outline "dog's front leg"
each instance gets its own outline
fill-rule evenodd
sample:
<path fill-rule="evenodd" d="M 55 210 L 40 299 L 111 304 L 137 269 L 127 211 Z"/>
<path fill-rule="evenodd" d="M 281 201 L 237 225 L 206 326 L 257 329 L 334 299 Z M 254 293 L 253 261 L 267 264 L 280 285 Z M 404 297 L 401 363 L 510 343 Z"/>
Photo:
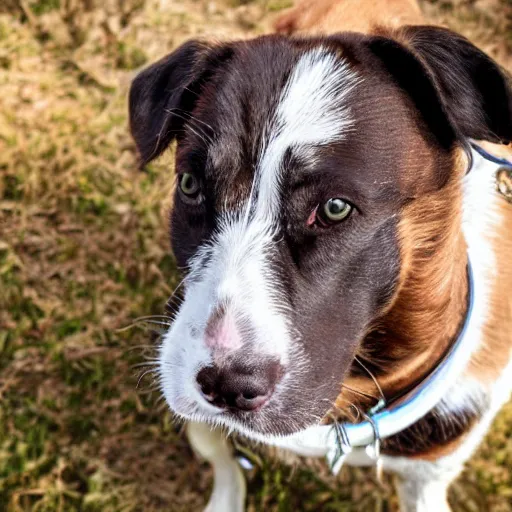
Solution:
<path fill-rule="evenodd" d="M 447 496 L 448 488 L 452 480 L 451 478 L 442 478 L 434 480 L 417 478 L 412 477 L 403 479 L 399 478 L 396 486 L 400 503 L 400 512 L 450 512 L 450 507 L 448 503 Z"/>
<path fill-rule="evenodd" d="M 214 478 L 213 491 L 207 506 L 205 512 L 243 512 L 245 503 L 246 487 L 245 479 L 241 468 L 235 459 L 231 448 L 220 431 L 202 423 L 190 422 L 187 426 L 187 434 L 191 445 L 198 455 L 207 460 L 213 466 Z"/>

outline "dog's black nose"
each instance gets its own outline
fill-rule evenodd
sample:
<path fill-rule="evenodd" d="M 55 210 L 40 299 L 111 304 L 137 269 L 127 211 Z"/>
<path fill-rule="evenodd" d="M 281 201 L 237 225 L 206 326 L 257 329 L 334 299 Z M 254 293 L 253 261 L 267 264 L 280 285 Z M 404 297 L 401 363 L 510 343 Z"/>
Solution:
<path fill-rule="evenodd" d="M 272 360 L 258 362 L 255 366 L 233 362 L 218 366 L 214 365 L 206 367 L 200 370 L 196 378 L 202 394 L 208 402 L 222 408 L 229 408 L 244 411 L 254 411 L 262 406 L 269 400 L 273 393 L 276 385 L 282 377 L 283 369 L 279 362 Z"/>

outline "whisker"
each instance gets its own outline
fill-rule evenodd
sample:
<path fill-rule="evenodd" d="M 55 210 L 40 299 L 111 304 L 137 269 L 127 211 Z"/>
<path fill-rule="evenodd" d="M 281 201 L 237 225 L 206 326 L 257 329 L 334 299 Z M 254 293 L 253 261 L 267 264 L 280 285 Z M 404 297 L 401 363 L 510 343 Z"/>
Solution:
<path fill-rule="evenodd" d="M 171 309 L 173 306 L 171 302 L 176 300 L 177 301 L 181 303 L 184 301 L 180 297 L 176 295 L 178 291 L 186 281 L 188 278 L 188 276 L 185 276 L 178 284 L 170 296 L 166 303 L 166 308 L 167 308 Z"/>
<path fill-rule="evenodd" d="M 172 324 L 171 323 L 163 322 L 152 320 L 146 320 L 141 318 L 133 321 L 132 323 L 125 327 L 117 329 L 115 332 L 118 333 L 125 332 L 129 330 L 134 327 L 138 327 L 152 331 L 160 335 L 164 335 Z"/>
<path fill-rule="evenodd" d="M 184 89 L 185 90 L 189 92 L 199 98 L 200 97 L 199 93 L 191 89 L 187 86 L 185 86 Z M 183 109 L 179 109 L 177 110 L 181 110 Z"/>
<path fill-rule="evenodd" d="M 189 112 L 183 109 L 178 108 L 174 107 L 176 108 L 168 109 L 174 112 L 181 112 L 185 115 L 190 116 L 188 117 L 198 123 L 202 124 L 208 128 L 213 132 L 213 127 L 209 124 L 201 120 L 194 116 Z M 185 87 L 185 89 L 196 94 L 198 94 L 188 88 Z"/>
<path fill-rule="evenodd" d="M 168 316 L 164 317 L 160 317 L 146 316 L 142 316 L 144 317 L 139 317 L 133 320 L 134 323 L 147 321 L 145 322 L 151 322 L 160 325 L 170 325 L 173 323 L 170 321 L 163 321 L 162 318 L 166 318 L 164 319 L 169 320 L 171 319 Z"/>
<path fill-rule="evenodd" d="M 158 373 L 157 370 L 153 369 L 151 369 L 142 373 L 139 377 L 136 385 L 136 389 L 138 389 L 141 381 L 147 374 L 154 373 Z"/>
<path fill-rule="evenodd" d="M 161 394 L 157 400 L 156 399 L 155 405 L 159 405 L 160 403 L 161 402 L 165 400 L 165 396 L 162 392 Z M 160 392 L 160 389 L 159 390 Z"/>
<path fill-rule="evenodd" d="M 158 348 L 156 345 L 137 345 L 126 348 L 126 351 L 141 350 L 139 349 L 146 350 L 154 350 Z"/>
<path fill-rule="evenodd" d="M 195 122 L 200 123 L 208 128 L 213 132 L 214 131 L 213 127 L 209 124 L 199 119 L 195 116 L 190 113 L 189 113 L 182 109 L 176 108 L 174 108 L 175 112 L 177 110 L 183 112 L 188 115 L 189 115 L 190 119 L 194 120 Z"/>
<path fill-rule="evenodd" d="M 146 362 L 138 363 L 132 365 L 132 368 L 151 367 L 156 367 L 160 365 L 160 364 L 159 360 L 154 359 L 156 360 Z"/>
<path fill-rule="evenodd" d="M 377 380 L 377 379 L 373 374 L 362 362 L 357 356 L 355 356 L 355 360 L 367 373 L 373 381 L 379 392 L 382 399 L 382 400 L 386 401 L 386 398 L 380 385 Z"/>
<path fill-rule="evenodd" d="M 188 127 L 191 131 L 199 137 L 203 142 L 212 144 L 213 140 L 201 127 L 192 125 L 191 121 L 195 120 L 189 116 L 185 116 L 178 113 L 173 109 L 165 109 L 165 113 L 176 116 L 188 123 L 185 127 L 186 128 Z"/>
<path fill-rule="evenodd" d="M 342 387 L 353 393 L 378 401 L 379 399 L 373 395 L 366 393 L 351 387 L 345 384 L 342 384 Z"/>
<path fill-rule="evenodd" d="M 127 326 L 118 329 L 117 328 L 115 332 L 122 332 L 126 331 L 135 326 L 137 326 L 140 324 L 145 324 L 143 323 L 158 325 L 162 326 L 166 326 L 168 327 L 172 325 L 172 323 L 170 322 L 165 322 L 158 320 L 152 320 L 148 317 L 141 317 L 135 319 Z"/>
<path fill-rule="evenodd" d="M 145 319 L 155 319 L 160 320 L 164 319 L 168 319 L 170 318 L 166 315 L 144 315 L 146 316 L 137 317 L 136 320 Z"/>
<path fill-rule="evenodd" d="M 149 387 L 145 389 L 140 390 L 138 393 L 143 396 L 148 395 L 149 395 L 156 392 L 160 392 L 160 389 L 158 383 L 155 382 Z"/>
<path fill-rule="evenodd" d="M 352 403 L 348 406 L 351 408 L 355 410 L 356 416 L 356 421 L 357 421 L 362 417 L 362 413 L 358 406 Z"/>

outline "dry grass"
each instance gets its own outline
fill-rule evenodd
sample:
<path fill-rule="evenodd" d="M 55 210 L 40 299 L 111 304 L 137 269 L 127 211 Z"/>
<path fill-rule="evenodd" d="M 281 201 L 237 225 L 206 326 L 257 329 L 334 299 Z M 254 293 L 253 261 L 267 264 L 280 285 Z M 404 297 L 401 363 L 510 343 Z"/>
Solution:
<path fill-rule="evenodd" d="M 143 331 L 115 332 L 138 316 L 160 312 L 179 278 L 168 246 L 166 224 L 172 181 L 172 152 L 142 172 L 137 172 L 134 148 L 126 127 L 126 91 L 135 69 L 169 51 L 185 39 L 198 36 L 222 38 L 245 37 L 265 31 L 269 13 L 290 3 L 282 0 L 257 1 L 155 0 L 2 0 L 0 12 L 0 511 L 199 511 L 211 486 L 209 469 L 197 462 L 157 394 L 151 391 L 151 374 L 144 377 L 136 390 L 139 370 L 133 367 L 153 353 L 152 339 Z M 339 479 L 321 478 L 307 469 L 295 470 L 259 462 L 250 477 L 250 510 L 319 511 L 393 510 L 397 503 L 388 482 L 378 486 L 371 471 L 344 470 Z M 496 422 L 491 434 L 451 493 L 457 511 L 512 511 L 512 438 L 507 438 L 512 425 L 512 409 L 510 404 Z M 473 37 L 511 69 L 512 33 L 503 0 L 426 2 L 427 12 Z"/>

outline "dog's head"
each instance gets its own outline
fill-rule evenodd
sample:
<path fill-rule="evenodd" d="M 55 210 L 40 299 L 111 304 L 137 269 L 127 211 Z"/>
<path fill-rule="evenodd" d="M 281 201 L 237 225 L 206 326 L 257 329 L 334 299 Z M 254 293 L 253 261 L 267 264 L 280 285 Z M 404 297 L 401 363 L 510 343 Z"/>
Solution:
<path fill-rule="evenodd" d="M 399 228 L 406 205 L 439 190 L 461 175 L 460 149 L 467 138 L 509 142 L 512 137 L 512 95 L 504 76 L 495 63 L 466 40 L 446 30 L 429 27 L 404 28 L 395 38 L 349 34 L 313 39 L 291 39 L 273 35 L 249 41 L 212 45 L 191 41 L 141 73 L 133 83 L 130 95 L 131 129 L 144 164 L 152 160 L 177 139 L 177 183 L 171 222 L 172 245 L 179 265 L 187 269 L 184 298 L 171 329 L 165 334 L 160 354 L 161 383 L 170 407 L 181 417 L 226 425 L 258 437 L 288 434 L 319 422 L 331 407 L 360 346 L 377 319 L 389 310 L 403 283 L 401 270 L 407 255 Z"/>

